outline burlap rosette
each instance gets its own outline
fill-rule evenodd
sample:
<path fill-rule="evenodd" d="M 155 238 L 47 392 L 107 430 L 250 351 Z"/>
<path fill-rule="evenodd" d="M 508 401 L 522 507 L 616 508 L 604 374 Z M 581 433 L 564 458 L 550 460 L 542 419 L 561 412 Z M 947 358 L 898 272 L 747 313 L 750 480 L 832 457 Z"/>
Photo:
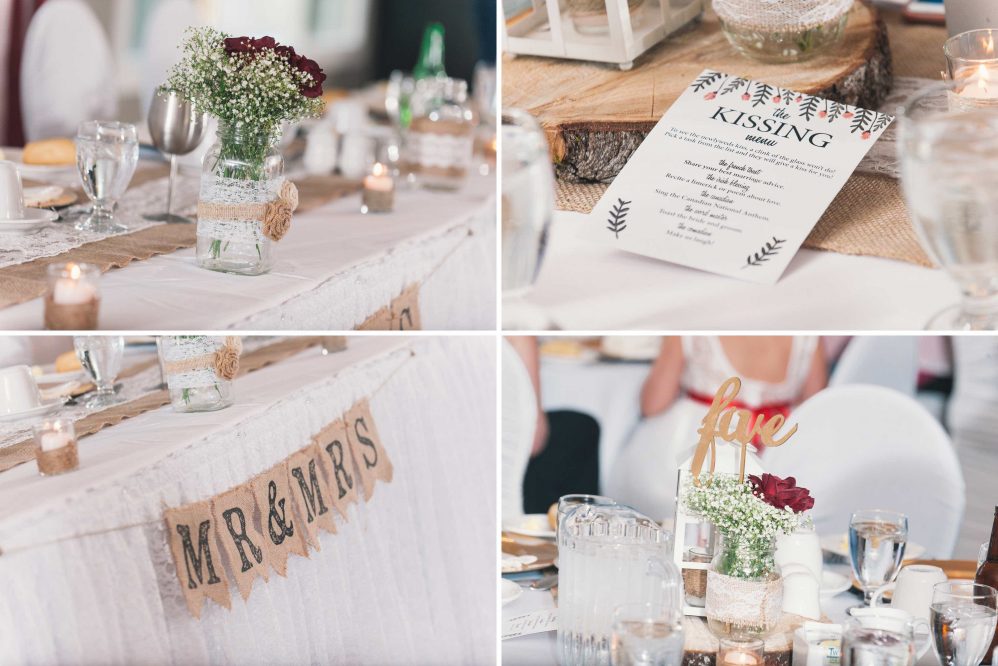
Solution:
<path fill-rule="evenodd" d="M 293 212 L 297 209 L 299 201 L 297 188 L 293 182 L 284 179 L 277 197 L 267 203 L 224 203 L 198 200 L 198 219 L 230 221 L 243 221 L 249 223 L 260 222 L 263 234 L 268 238 L 276 242 L 281 240 L 289 230 Z"/>
<path fill-rule="evenodd" d="M 169 376 L 194 372 L 204 370 L 212 370 L 218 378 L 231 381 L 238 374 L 240 357 L 242 350 L 241 338 L 234 336 L 225 337 L 224 344 L 212 353 L 193 356 L 164 363 L 164 371 Z"/>

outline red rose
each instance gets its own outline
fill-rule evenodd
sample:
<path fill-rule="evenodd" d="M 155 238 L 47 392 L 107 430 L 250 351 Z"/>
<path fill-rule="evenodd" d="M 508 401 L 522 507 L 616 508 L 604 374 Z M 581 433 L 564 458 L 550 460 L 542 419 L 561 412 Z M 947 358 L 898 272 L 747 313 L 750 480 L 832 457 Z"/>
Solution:
<path fill-rule="evenodd" d="M 300 88 L 300 92 L 306 97 L 315 98 L 322 96 L 322 83 L 325 81 L 326 77 L 321 68 L 316 62 L 303 56 L 296 56 L 297 62 L 292 63 L 294 67 L 307 74 L 311 77 L 312 83 L 310 86 Z"/>
<path fill-rule="evenodd" d="M 251 37 L 244 36 L 238 37 L 226 38 L 223 43 L 225 51 L 229 54 L 238 53 L 246 53 L 254 50 L 251 43 Z"/>
<path fill-rule="evenodd" d="M 814 501 L 807 489 L 796 485 L 796 481 L 794 477 L 781 478 L 771 474 L 765 473 L 761 477 L 754 475 L 749 475 L 749 480 L 752 485 L 754 494 L 771 506 L 782 510 L 788 507 L 795 513 L 801 513 L 814 507 Z"/>
<path fill-rule="evenodd" d="M 277 45 L 276 41 L 273 37 L 265 36 L 260 38 L 252 39 L 251 44 L 255 50 L 274 49 Z"/>

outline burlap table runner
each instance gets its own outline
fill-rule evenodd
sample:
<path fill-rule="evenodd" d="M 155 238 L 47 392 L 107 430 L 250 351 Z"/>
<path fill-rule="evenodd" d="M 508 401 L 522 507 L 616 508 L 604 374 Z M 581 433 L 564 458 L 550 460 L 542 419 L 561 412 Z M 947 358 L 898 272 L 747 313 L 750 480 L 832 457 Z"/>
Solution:
<path fill-rule="evenodd" d="M 169 393 L 166 389 L 152 391 L 136 399 L 110 407 L 104 410 L 90 414 L 76 421 L 74 425 L 78 439 L 115 425 L 124 420 L 161 407 L 170 402 Z M 285 359 L 303 350 L 320 343 L 321 338 L 313 336 L 294 336 L 281 339 L 252 351 L 245 352 L 240 359 L 240 367 L 238 377 Z M 7 470 L 35 459 L 35 443 L 32 437 L 0 450 L 0 473 Z M 132 366 L 122 372 L 121 377 L 132 376 L 158 362 L 155 358 Z"/>
<path fill-rule="evenodd" d="M 806 248 L 833 251 L 844 254 L 883 257 L 929 267 L 935 266 L 924 251 L 910 222 L 898 182 L 891 178 L 856 172 L 848 180 L 803 244 Z M 946 38 L 945 27 L 904 23 L 897 12 L 882 11 L 888 30 L 895 76 L 940 79 L 940 73 L 945 67 L 942 45 Z M 589 213 L 609 186 L 604 183 L 572 183 L 558 180 L 556 191 L 556 207 L 561 210 Z"/>
<path fill-rule="evenodd" d="M 54 263 L 75 262 L 96 264 L 104 273 L 112 268 L 121 268 L 134 261 L 144 260 L 156 255 L 169 253 L 196 245 L 196 227 L 192 224 L 161 224 L 131 233 L 111 237 L 89 243 L 52 257 L 39 258 L 22 264 L 0 268 L 0 309 L 41 297 L 47 290 L 47 266 Z M 360 190 L 360 182 L 333 176 L 309 176 L 296 181 L 299 197 L 298 214 Z M 144 177 L 132 184 L 139 184 L 157 176 L 144 173 L 151 171 L 162 177 L 161 170 L 143 169 Z"/>

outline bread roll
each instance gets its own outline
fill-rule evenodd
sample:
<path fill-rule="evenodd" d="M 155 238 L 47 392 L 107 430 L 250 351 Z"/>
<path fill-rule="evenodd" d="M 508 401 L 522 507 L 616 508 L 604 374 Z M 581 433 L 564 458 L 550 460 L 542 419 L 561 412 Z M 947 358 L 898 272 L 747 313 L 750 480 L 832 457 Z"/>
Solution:
<path fill-rule="evenodd" d="M 76 150 L 74 142 L 70 139 L 64 138 L 55 138 L 29 142 L 25 146 L 22 157 L 24 164 L 33 165 L 60 166 L 73 165 L 76 161 Z"/>
<path fill-rule="evenodd" d="M 547 513 L 548 521 L 550 526 L 553 530 L 557 530 L 558 510 L 558 504 L 557 502 L 551 505 Z"/>
<path fill-rule="evenodd" d="M 55 369 L 58 373 L 75 371 L 82 369 L 79 359 L 74 351 L 70 351 L 59 355 L 55 362 Z"/>

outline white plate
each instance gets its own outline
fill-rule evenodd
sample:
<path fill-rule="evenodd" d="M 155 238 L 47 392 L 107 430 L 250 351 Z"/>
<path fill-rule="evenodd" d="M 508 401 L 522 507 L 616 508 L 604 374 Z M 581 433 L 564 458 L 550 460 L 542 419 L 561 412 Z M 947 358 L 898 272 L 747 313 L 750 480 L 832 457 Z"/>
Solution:
<path fill-rule="evenodd" d="M 44 182 L 48 178 L 55 176 L 62 176 L 74 173 L 77 168 L 75 164 L 63 165 L 30 165 L 24 164 L 22 160 L 23 154 L 23 149 L 13 148 L 3 148 L 5 159 L 13 162 L 23 178 L 33 180 L 39 180 Z"/>
<path fill-rule="evenodd" d="M 55 412 L 61 408 L 65 402 L 62 398 L 44 403 L 38 407 L 23 411 L 7 414 L 0 414 L 0 422 L 12 422 L 24 419 L 45 416 Z"/>
<path fill-rule="evenodd" d="M 848 533 L 844 533 L 837 535 L 830 535 L 822 537 L 820 542 L 822 549 L 843 557 L 849 560 L 850 556 L 848 537 Z M 906 546 L 905 550 L 904 559 L 919 559 L 926 551 L 925 547 L 909 541 Z"/>
<path fill-rule="evenodd" d="M 36 383 L 40 385 L 62 384 L 67 382 L 80 381 L 87 379 L 86 372 L 82 369 L 65 372 L 45 372 L 35 376 Z"/>
<path fill-rule="evenodd" d="M 18 233 L 23 233 L 27 232 L 32 233 L 37 231 L 47 224 L 58 219 L 58 213 L 45 209 L 26 208 L 24 212 L 24 218 L 15 220 L 0 220 L 0 233 L 5 233 L 9 232 Z"/>
<path fill-rule="evenodd" d="M 502 604 L 504 606 L 516 600 L 522 595 L 523 591 L 520 585 L 510 580 L 504 579 L 500 579 L 501 584 Z"/>
<path fill-rule="evenodd" d="M 826 599 L 831 598 L 848 590 L 851 586 L 851 581 L 848 577 L 825 569 L 822 573 L 822 578 L 820 592 L 821 599 Z"/>
<path fill-rule="evenodd" d="M 503 529 L 513 533 L 541 538 L 554 539 L 556 535 L 549 525 L 547 514 L 527 514 L 517 519 L 508 521 L 503 524 Z"/>

